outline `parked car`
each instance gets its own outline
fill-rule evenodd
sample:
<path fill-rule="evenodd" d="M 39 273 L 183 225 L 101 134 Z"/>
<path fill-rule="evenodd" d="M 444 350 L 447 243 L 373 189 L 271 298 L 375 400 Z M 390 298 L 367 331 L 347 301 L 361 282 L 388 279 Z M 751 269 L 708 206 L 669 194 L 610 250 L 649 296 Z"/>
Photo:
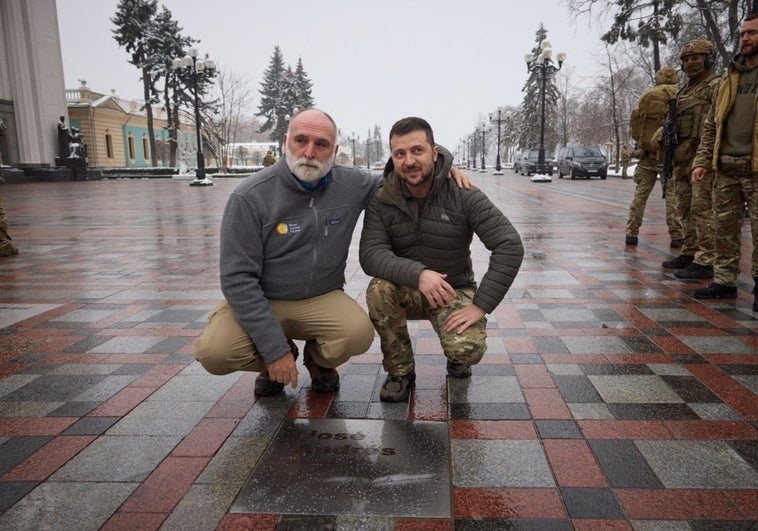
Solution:
<path fill-rule="evenodd" d="M 559 178 L 567 175 L 572 179 L 579 177 L 589 178 L 596 176 L 603 180 L 607 178 L 608 161 L 598 146 L 576 146 L 574 147 L 567 147 L 560 150 L 557 159 L 557 170 Z"/>
<path fill-rule="evenodd" d="M 552 176 L 553 172 L 553 156 L 545 152 L 543 164 L 539 164 L 539 149 L 530 149 L 523 153 L 518 169 L 518 173 L 529 176 L 533 174 L 542 174 Z"/>

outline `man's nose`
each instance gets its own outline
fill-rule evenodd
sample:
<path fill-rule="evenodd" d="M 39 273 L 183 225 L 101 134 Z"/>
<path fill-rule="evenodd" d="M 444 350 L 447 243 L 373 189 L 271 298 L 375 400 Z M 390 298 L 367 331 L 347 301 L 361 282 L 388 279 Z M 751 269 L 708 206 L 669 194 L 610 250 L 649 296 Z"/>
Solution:
<path fill-rule="evenodd" d="M 315 144 L 313 143 L 308 143 L 305 147 L 303 153 L 304 156 L 310 159 L 316 158 L 315 157 Z"/>

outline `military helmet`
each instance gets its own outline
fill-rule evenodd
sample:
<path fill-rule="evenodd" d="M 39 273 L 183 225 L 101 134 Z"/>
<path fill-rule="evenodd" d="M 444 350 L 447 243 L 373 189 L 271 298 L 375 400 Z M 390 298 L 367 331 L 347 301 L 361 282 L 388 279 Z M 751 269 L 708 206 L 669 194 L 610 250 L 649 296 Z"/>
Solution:
<path fill-rule="evenodd" d="M 714 46 L 711 41 L 704 39 L 696 39 L 686 43 L 681 49 L 679 57 L 683 58 L 690 55 L 701 54 L 708 56 L 714 52 Z"/>
<path fill-rule="evenodd" d="M 679 76 L 674 68 L 669 66 L 665 66 L 658 70 L 655 75 L 655 80 L 656 84 L 677 84 L 679 80 Z"/>

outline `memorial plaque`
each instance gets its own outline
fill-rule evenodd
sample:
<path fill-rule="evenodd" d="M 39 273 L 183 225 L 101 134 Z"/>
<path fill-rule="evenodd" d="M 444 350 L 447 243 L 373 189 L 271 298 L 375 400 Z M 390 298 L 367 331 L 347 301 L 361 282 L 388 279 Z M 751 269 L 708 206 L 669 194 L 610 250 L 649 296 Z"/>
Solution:
<path fill-rule="evenodd" d="M 248 484 L 244 486 L 230 512 L 323 515 L 361 515 L 442 518 L 451 518 L 449 444 L 447 423 L 438 422 L 412 422 L 401 420 L 317 419 L 286 419 L 259 461 Z"/>

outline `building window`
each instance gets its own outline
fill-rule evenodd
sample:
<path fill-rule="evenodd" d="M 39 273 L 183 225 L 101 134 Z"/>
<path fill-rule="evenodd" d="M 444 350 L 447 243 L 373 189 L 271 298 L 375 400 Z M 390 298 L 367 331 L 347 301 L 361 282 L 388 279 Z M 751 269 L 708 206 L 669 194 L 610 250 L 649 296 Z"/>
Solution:
<path fill-rule="evenodd" d="M 142 145 L 143 153 L 145 161 L 149 160 L 150 159 L 149 146 L 148 138 L 143 136 L 142 141 Z"/>
<path fill-rule="evenodd" d="M 135 160 L 136 158 L 136 151 L 134 137 L 131 135 L 129 135 L 127 140 L 128 144 L 128 156 L 130 160 Z"/>
<path fill-rule="evenodd" d="M 106 132 L 105 137 L 106 156 L 110 159 L 114 157 L 113 148 L 113 142 L 112 135 L 108 132 Z"/>

